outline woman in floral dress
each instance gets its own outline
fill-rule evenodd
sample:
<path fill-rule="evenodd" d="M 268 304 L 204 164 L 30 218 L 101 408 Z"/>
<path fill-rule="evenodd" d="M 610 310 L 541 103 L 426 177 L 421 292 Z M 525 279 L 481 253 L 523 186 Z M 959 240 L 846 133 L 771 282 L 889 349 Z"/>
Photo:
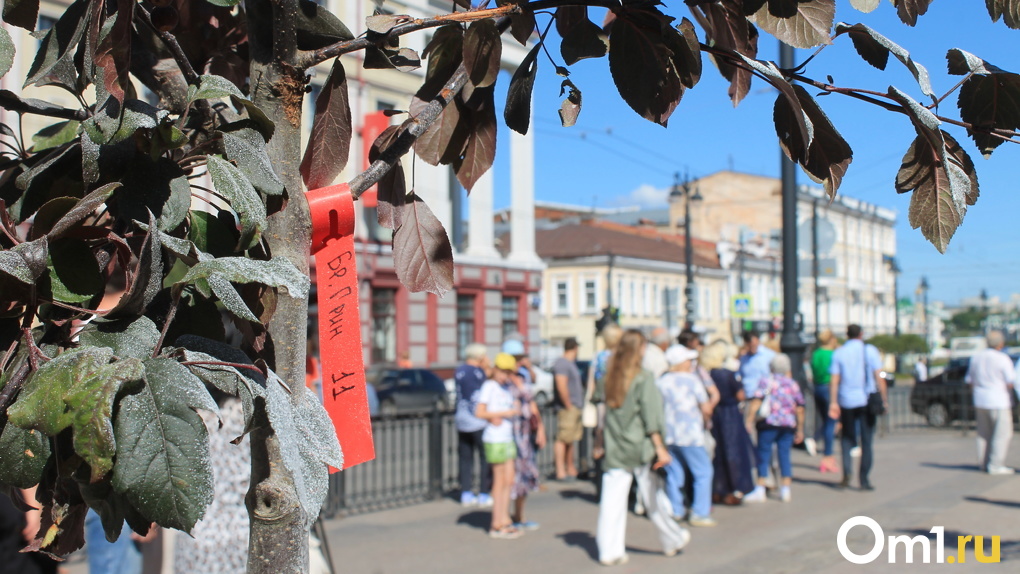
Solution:
<path fill-rule="evenodd" d="M 511 491 L 511 497 L 514 502 L 511 515 L 515 528 L 522 531 L 539 529 L 539 524 L 533 521 L 526 521 L 524 515 L 524 507 L 528 493 L 538 490 L 539 474 L 535 458 L 535 448 L 542 449 L 546 443 L 545 431 L 538 408 L 523 377 L 517 374 L 511 378 L 514 384 L 511 388 L 516 402 L 519 402 L 521 414 L 513 419 L 513 432 L 517 450 L 517 456 L 515 464 L 515 479 Z M 534 444 L 532 440 L 532 433 L 534 433 Z"/>

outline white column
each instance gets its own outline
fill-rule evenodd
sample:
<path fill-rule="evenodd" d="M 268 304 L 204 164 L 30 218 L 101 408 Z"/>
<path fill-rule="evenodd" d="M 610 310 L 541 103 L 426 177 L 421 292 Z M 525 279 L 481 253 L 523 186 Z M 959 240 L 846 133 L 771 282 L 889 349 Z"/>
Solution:
<path fill-rule="evenodd" d="M 491 168 L 477 180 L 468 198 L 469 210 L 467 239 L 469 243 L 465 253 L 473 256 L 492 257 L 499 257 L 494 245 L 493 200 L 494 183 L 493 172 L 494 168 Z"/>
<path fill-rule="evenodd" d="M 433 166 L 423 161 L 415 161 L 413 183 L 415 193 L 422 198 L 442 224 L 452 240 L 452 225 L 453 217 L 449 186 L 449 166 Z M 413 180 L 409 179 L 407 184 L 411 185 Z"/>
<path fill-rule="evenodd" d="M 510 211 L 511 223 L 511 248 L 508 259 L 521 262 L 536 263 L 540 261 L 535 249 L 535 227 L 534 212 L 535 208 L 534 187 L 534 132 L 530 131 L 524 136 L 510 129 L 511 201 Z"/>

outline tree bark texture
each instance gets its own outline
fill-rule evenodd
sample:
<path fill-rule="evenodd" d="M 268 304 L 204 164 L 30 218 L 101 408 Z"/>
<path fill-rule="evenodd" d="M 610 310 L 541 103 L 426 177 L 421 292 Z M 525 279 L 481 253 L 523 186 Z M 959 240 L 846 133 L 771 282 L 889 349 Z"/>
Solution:
<path fill-rule="evenodd" d="M 297 0 L 246 0 L 251 58 L 250 97 L 275 123 L 275 133 L 267 145 L 267 151 L 276 173 L 286 187 L 288 200 L 284 209 L 271 216 L 264 236 L 273 257 L 287 257 L 299 270 L 308 274 L 311 222 L 299 172 L 301 112 L 305 83 L 304 71 L 293 66 L 297 53 L 295 19 L 298 8 Z M 293 478 L 283 464 L 278 440 L 271 432 L 265 417 L 262 424 L 252 434 L 252 466 L 251 485 L 246 501 L 251 521 L 250 530 L 248 572 L 252 574 L 278 574 L 308 572 L 308 520 L 300 504 Z M 308 312 L 308 301 L 285 296 L 280 298 L 269 327 L 273 356 L 272 366 L 282 380 L 295 386 L 303 386 Z"/>

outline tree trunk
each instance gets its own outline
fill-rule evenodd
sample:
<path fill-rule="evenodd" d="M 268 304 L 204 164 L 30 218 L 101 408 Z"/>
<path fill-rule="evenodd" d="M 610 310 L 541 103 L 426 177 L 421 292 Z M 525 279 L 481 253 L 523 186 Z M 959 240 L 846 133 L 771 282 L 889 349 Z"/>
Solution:
<path fill-rule="evenodd" d="M 308 273 L 311 223 L 299 172 L 301 113 L 305 83 L 304 72 L 288 64 L 296 57 L 296 33 L 293 24 L 298 7 L 296 0 L 247 0 L 251 57 L 250 98 L 276 124 L 275 132 L 266 148 L 274 169 L 287 190 L 288 201 L 284 209 L 270 217 L 265 238 L 273 257 L 287 257 L 299 270 Z M 251 521 L 250 530 L 248 572 L 254 574 L 276 574 L 308 572 L 308 517 L 300 505 L 293 479 L 283 464 L 278 442 L 264 418 L 252 435 L 252 466 L 251 485 L 246 501 Z M 274 356 L 273 367 L 282 380 L 296 387 L 304 385 L 308 301 L 280 296 L 269 330 Z"/>

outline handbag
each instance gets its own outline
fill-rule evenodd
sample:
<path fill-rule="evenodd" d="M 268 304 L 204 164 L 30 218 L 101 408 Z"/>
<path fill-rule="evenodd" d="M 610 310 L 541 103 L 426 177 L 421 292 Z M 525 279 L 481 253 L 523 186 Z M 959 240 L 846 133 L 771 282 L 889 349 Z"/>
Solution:
<path fill-rule="evenodd" d="M 757 422 L 765 421 L 772 411 L 772 388 L 770 384 L 766 389 L 766 392 L 756 413 L 755 417 Z"/>
<path fill-rule="evenodd" d="M 875 381 L 875 390 L 868 393 L 866 408 L 869 415 L 876 416 L 884 415 L 886 411 L 884 401 L 881 394 L 877 388 L 877 381 Z M 864 348 L 863 365 L 865 380 L 866 385 L 869 373 L 867 357 L 867 344 L 863 344 L 862 348 Z"/>
<path fill-rule="evenodd" d="M 595 428 L 598 424 L 598 411 L 596 405 L 592 402 L 592 398 L 594 389 L 594 377 L 595 365 L 593 361 L 589 368 L 588 378 L 583 406 L 581 416 L 581 420 L 583 428 Z"/>

